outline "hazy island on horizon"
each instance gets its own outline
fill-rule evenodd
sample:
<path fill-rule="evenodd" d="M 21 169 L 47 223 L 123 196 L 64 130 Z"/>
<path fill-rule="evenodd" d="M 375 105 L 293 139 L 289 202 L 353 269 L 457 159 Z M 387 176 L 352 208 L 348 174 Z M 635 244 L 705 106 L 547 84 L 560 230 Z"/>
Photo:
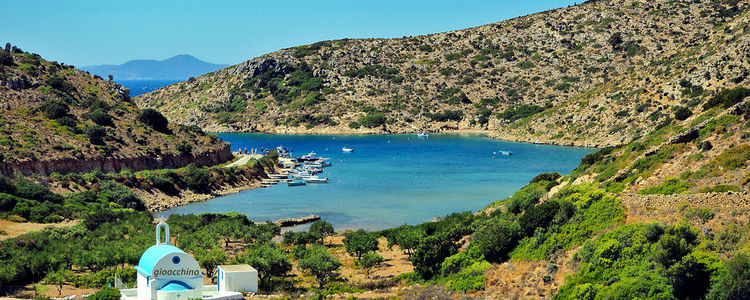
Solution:
<path fill-rule="evenodd" d="M 198 76 L 230 66 L 226 64 L 216 64 L 203 61 L 191 55 L 185 54 L 180 54 L 164 60 L 144 59 L 131 60 L 119 65 L 94 65 L 81 67 L 82 70 L 90 72 L 91 74 L 100 76 L 106 78 L 111 74 L 115 79 L 124 80 L 186 80 L 190 77 Z"/>

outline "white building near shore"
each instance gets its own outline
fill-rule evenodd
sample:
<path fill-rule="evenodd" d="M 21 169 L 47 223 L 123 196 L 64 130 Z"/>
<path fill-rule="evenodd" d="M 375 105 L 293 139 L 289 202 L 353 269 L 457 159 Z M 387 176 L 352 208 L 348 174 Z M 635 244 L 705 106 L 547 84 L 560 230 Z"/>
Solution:
<path fill-rule="evenodd" d="M 121 300 L 177 300 L 200 299 L 210 300 L 243 299 L 241 291 L 257 293 L 257 271 L 247 265 L 223 266 L 219 267 L 221 289 L 216 285 L 203 285 L 203 273 L 197 261 L 189 254 L 170 244 L 169 226 L 163 222 L 156 225 L 156 244 L 150 247 L 144 252 L 135 268 L 137 272 L 137 287 L 132 289 L 121 289 Z M 162 242 L 161 235 L 164 230 L 164 239 Z"/>

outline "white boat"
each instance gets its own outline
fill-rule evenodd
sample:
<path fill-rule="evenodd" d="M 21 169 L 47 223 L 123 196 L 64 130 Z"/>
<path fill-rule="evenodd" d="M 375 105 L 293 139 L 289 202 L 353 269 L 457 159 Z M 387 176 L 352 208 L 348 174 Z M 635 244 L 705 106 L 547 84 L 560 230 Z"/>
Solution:
<path fill-rule="evenodd" d="M 327 183 L 328 178 L 320 178 L 316 176 L 312 176 L 314 177 L 303 178 L 303 180 L 307 183 Z"/>
<path fill-rule="evenodd" d="M 301 186 L 306 185 L 306 182 L 304 181 L 291 181 L 286 184 L 289 186 Z"/>
<path fill-rule="evenodd" d="M 354 149 L 352 148 L 343 147 L 342 150 L 344 152 L 354 152 Z"/>
<path fill-rule="evenodd" d="M 427 138 L 430 136 L 427 133 L 423 132 L 416 135 L 420 138 Z"/>
<path fill-rule="evenodd" d="M 514 154 L 510 151 L 498 151 L 499 154 L 509 156 Z"/>

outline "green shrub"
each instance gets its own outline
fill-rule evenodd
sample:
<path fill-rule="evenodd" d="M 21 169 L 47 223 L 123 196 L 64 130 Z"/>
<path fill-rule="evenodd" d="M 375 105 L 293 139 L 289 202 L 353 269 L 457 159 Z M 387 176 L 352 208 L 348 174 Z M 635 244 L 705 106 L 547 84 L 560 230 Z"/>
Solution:
<path fill-rule="evenodd" d="M 63 203 L 63 197 L 50 191 L 47 187 L 30 181 L 22 178 L 18 180 L 14 183 L 14 187 L 15 191 L 14 195 L 23 198 L 29 199 L 36 200 L 41 202 L 48 201 L 52 203 Z"/>
<path fill-rule="evenodd" d="M 140 112 L 137 116 L 138 121 L 149 126 L 155 130 L 161 132 L 165 132 L 165 133 L 169 131 L 168 126 L 168 120 L 159 112 L 153 109 L 147 108 Z"/>
<path fill-rule="evenodd" d="M 726 267 L 726 271 L 719 275 L 708 293 L 707 299 L 747 299 L 750 294 L 750 259 L 746 253 L 738 253 L 725 263 Z"/>
<path fill-rule="evenodd" d="M 701 193 L 722 192 L 739 192 L 740 189 L 739 186 L 733 185 L 716 185 L 716 186 L 704 188 L 699 191 Z"/>
<path fill-rule="evenodd" d="M 719 92 L 713 97 L 703 105 L 704 110 L 721 105 L 725 108 L 729 108 L 735 104 L 741 102 L 745 97 L 750 96 L 750 89 L 743 87 L 739 86 L 731 89 L 724 89 Z"/>
<path fill-rule="evenodd" d="M 57 99 L 45 99 L 40 107 L 43 114 L 46 118 L 53 119 L 57 119 L 68 115 L 70 110 L 68 104 L 61 100 Z"/>
<path fill-rule="evenodd" d="M 94 125 L 86 128 L 86 135 L 89 140 L 90 143 L 96 145 L 103 145 L 104 143 L 104 138 L 107 137 L 107 133 L 106 129 L 98 125 Z"/>
<path fill-rule="evenodd" d="M 422 278 L 427 280 L 432 278 L 440 273 L 441 267 L 444 260 L 457 252 L 457 246 L 453 241 L 434 236 L 430 236 L 423 239 L 417 247 L 411 258 L 416 273 Z"/>
<path fill-rule="evenodd" d="M 193 146 L 190 144 L 186 142 L 182 142 L 178 144 L 177 144 L 176 148 L 179 154 L 184 156 L 188 156 L 192 154 L 192 152 Z"/>
<path fill-rule="evenodd" d="M 12 66 L 16 63 L 14 63 L 14 59 L 11 53 L 7 51 L 3 50 L 0 50 L 0 65 L 8 66 Z"/>
<path fill-rule="evenodd" d="M 107 287 L 96 292 L 87 297 L 87 299 L 92 300 L 118 300 L 121 298 L 120 291 L 116 288 L 111 287 Z"/>
<path fill-rule="evenodd" d="M 101 183 L 98 195 L 103 201 L 116 203 L 120 207 L 138 210 L 144 210 L 145 206 L 142 200 L 127 187 L 113 181 L 105 181 Z"/>
<path fill-rule="evenodd" d="M 674 109 L 674 115 L 675 119 L 680 120 L 684 120 L 692 116 L 692 112 L 689 108 L 681 106 L 679 106 Z"/>
<path fill-rule="evenodd" d="M 359 118 L 356 123 L 362 126 L 364 126 L 370 128 L 381 126 L 385 123 L 386 119 L 384 115 L 381 113 L 373 113 Z M 354 128 L 351 123 L 350 122 L 350 127 Z"/>
<path fill-rule="evenodd" d="M 92 121 L 98 125 L 107 126 L 113 126 L 113 124 L 111 116 L 105 111 L 101 109 L 97 108 L 96 109 L 90 110 L 88 114 L 87 115 Z"/>
<path fill-rule="evenodd" d="M 536 105 L 522 105 L 513 109 L 509 109 L 498 115 L 498 117 L 509 121 L 509 122 L 513 122 L 520 119 L 524 119 L 540 112 L 544 110 L 544 108 Z"/>
<path fill-rule="evenodd" d="M 184 180 L 187 188 L 194 192 L 199 193 L 204 193 L 208 192 L 210 184 L 210 176 L 205 168 L 198 167 L 196 164 L 192 163 L 185 168 L 184 176 Z"/>
<path fill-rule="evenodd" d="M 472 244 L 483 257 L 489 261 L 496 262 L 503 262 L 508 258 L 508 254 L 513 250 L 521 236 L 517 228 L 513 226 L 512 222 L 505 220 L 494 220 L 482 229 L 477 231 L 474 235 Z M 444 268 L 443 273 L 445 273 L 447 267 L 444 263 Z M 449 272 L 455 272 L 448 269 Z"/>
<path fill-rule="evenodd" d="M 557 172 L 553 172 L 549 173 L 541 173 L 534 177 L 530 182 L 530 184 L 542 181 L 555 181 L 561 177 L 561 175 Z"/>
<path fill-rule="evenodd" d="M 667 178 L 664 184 L 657 186 L 645 188 L 637 192 L 639 194 L 645 194 L 643 195 L 652 194 L 662 194 L 666 195 L 677 194 L 685 192 L 691 187 L 691 184 L 687 182 L 681 181 L 677 178 Z"/>

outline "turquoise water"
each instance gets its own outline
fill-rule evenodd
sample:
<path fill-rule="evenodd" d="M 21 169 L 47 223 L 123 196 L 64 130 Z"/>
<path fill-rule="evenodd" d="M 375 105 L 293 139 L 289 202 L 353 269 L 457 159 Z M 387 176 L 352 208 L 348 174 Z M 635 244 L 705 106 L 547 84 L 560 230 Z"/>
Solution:
<path fill-rule="evenodd" d="M 538 173 L 555 171 L 565 174 L 575 168 L 583 156 L 595 149 L 525 144 L 498 141 L 475 135 L 432 135 L 425 140 L 412 135 L 322 136 L 247 134 L 218 134 L 222 139 L 232 144 L 232 149 L 284 146 L 293 149 L 297 157 L 314 150 L 319 156 L 332 158 L 333 166 L 327 168 L 323 176 L 329 177 L 329 183 L 296 187 L 291 187 L 281 184 L 267 188 L 254 189 L 176 208 L 163 213 L 163 215 L 210 212 L 242 212 L 255 221 L 262 221 L 315 214 L 332 223 L 337 230 L 361 228 L 374 230 L 407 224 L 415 224 L 454 212 L 473 211 L 483 208 L 491 202 L 508 196 L 526 184 Z M 514 152 L 511 157 L 493 153 L 501 150 Z M 342 153 L 341 147 L 355 148 L 354 153 Z"/>

